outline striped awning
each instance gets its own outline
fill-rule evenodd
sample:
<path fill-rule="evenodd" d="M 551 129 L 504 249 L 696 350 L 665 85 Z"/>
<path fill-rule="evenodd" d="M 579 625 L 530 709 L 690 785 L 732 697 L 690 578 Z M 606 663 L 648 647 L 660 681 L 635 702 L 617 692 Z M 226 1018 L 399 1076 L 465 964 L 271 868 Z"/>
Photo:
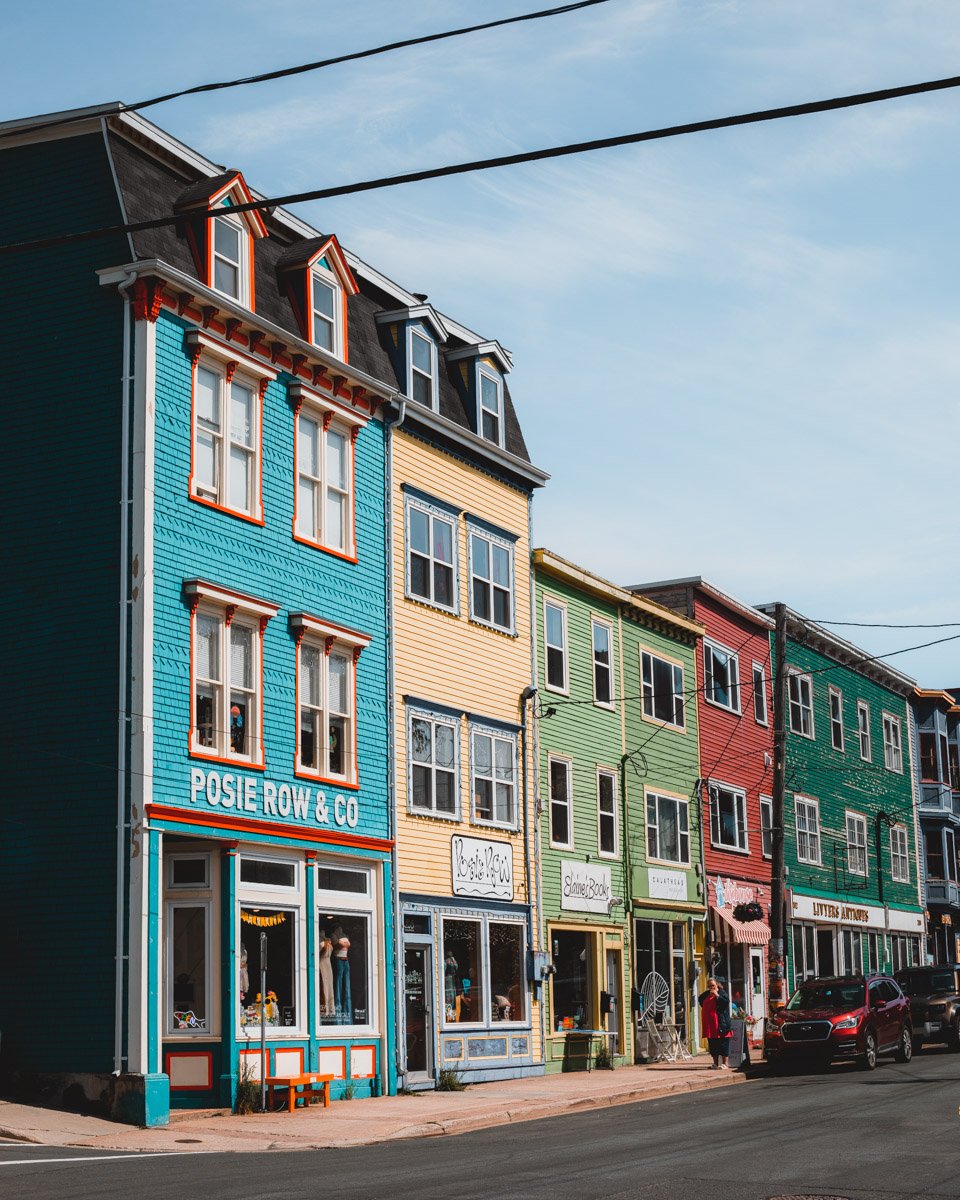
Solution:
<path fill-rule="evenodd" d="M 755 945 L 766 945 L 770 939 L 771 933 L 770 927 L 766 922 L 761 920 L 746 922 L 741 922 L 734 917 L 724 908 L 713 908 L 714 913 L 731 929 L 734 941 L 739 943 Z"/>

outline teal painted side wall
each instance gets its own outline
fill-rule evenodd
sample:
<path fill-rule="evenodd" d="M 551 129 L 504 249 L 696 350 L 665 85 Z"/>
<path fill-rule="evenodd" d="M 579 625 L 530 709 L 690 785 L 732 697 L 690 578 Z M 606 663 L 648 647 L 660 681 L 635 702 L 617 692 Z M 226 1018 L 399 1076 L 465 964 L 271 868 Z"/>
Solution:
<path fill-rule="evenodd" d="M 122 337 L 122 304 L 116 292 L 100 288 L 95 269 L 129 260 L 126 239 L 108 238 L 0 258 L 0 338 L 4 347 L 0 439 L 5 457 L 0 486 L 4 516 L 0 546 L 5 577 L 0 599 L 0 656 L 7 679 L 17 681 L 4 716 L 5 784 L 0 802 L 0 905 L 7 916 L 0 928 L 0 958 L 5 986 L 0 989 L 0 1071 L 111 1071 L 113 1066 L 118 695 L 118 630 Z M 0 151 L 4 198 L 3 241 L 11 242 L 115 223 L 122 219 L 101 137 L 92 135 Z M 82 1006 L 82 1037 L 66 1013 Z"/>

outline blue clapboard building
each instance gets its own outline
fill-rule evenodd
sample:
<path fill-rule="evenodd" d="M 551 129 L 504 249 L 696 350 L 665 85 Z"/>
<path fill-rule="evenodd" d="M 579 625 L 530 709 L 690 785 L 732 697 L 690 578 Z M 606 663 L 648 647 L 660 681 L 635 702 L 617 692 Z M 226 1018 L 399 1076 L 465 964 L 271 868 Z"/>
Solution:
<path fill-rule="evenodd" d="M 241 173 L 214 165 L 140 117 L 107 105 L 50 125 L 50 117 L 4 125 L 0 153 L 8 205 L 5 243 L 176 214 L 175 224 L 3 256 L 2 326 L 9 347 L 3 420 L 5 514 L 3 660 L 17 684 L 4 740 L 8 787 L 0 804 L 0 943 L 6 986 L 0 990 L 0 1078 L 16 1091 L 61 1102 L 92 1103 L 124 1119 L 160 1125 L 173 1107 L 227 1105 L 243 1079 L 259 1079 L 262 1030 L 272 1076 L 318 1071 L 335 1076 L 333 1094 L 370 1095 L 395 1090 L 394 947 L 389 742 L 385 499 L 388 425 L 397 417 L 397 383 L 386 380 L 373 314 L 382 280 L 358 285 L 357 267 L 336 242 L 286 212 L 234 211 L 252 196 Z"/>

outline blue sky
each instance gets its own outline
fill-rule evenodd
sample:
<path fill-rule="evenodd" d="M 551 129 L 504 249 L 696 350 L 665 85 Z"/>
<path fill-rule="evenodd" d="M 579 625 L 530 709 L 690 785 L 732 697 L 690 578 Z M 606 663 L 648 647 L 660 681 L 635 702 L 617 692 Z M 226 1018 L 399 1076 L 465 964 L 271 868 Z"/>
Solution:
<path fill-rule="evenodd" d="M 951 91 L 861 109 L 709 134 L 303 206 L 302 215 L 407 287 L 515 354 L 511 386 L 532 455 L 553 477 L 535 503 L 535 541 L 620 583 L 700 573 L 748 602 L 781 599 L 812 618 L 896 622 L 960 621 L 955 495 L 960 381 L 960 266 L 955 211 L 960 93 Z M 146 115 L 216 161 L 242 168 L 254 188 L 273 194 L 960 73 L 960 7 L 945 0 L 702 0 L 613 0 L 584 12 L 410 50 L 285 81 L 172 102 Z M 537 0 L 323 4 L 310 0 L 236 0 L 225 8 L 170 0 L 159 10 L 106 0 L 80 5 L 42 1 L 5 14 L 0 54 L 0 117 L 13 117 L 116 99 L 129 101 L 210 79 L 228 78 L 539 7 Z M 960 685 L 960 640 L 890 660 L 926 686 Z M 840 630 L 876 654 L 960 632 L 956 630 Z"/>

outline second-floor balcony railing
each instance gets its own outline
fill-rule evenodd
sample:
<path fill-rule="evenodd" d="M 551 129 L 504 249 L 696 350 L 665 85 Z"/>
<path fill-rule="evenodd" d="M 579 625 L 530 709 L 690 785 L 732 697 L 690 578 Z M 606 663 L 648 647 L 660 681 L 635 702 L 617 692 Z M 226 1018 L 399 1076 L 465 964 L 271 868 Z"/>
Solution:
<path fill-rule="evenodd" d="M 950 906 L 960 908 L 960 884 L 952 880 L 928 878 L 925 881 L 925 898 L 927 904 L 933 904 Z"/>

